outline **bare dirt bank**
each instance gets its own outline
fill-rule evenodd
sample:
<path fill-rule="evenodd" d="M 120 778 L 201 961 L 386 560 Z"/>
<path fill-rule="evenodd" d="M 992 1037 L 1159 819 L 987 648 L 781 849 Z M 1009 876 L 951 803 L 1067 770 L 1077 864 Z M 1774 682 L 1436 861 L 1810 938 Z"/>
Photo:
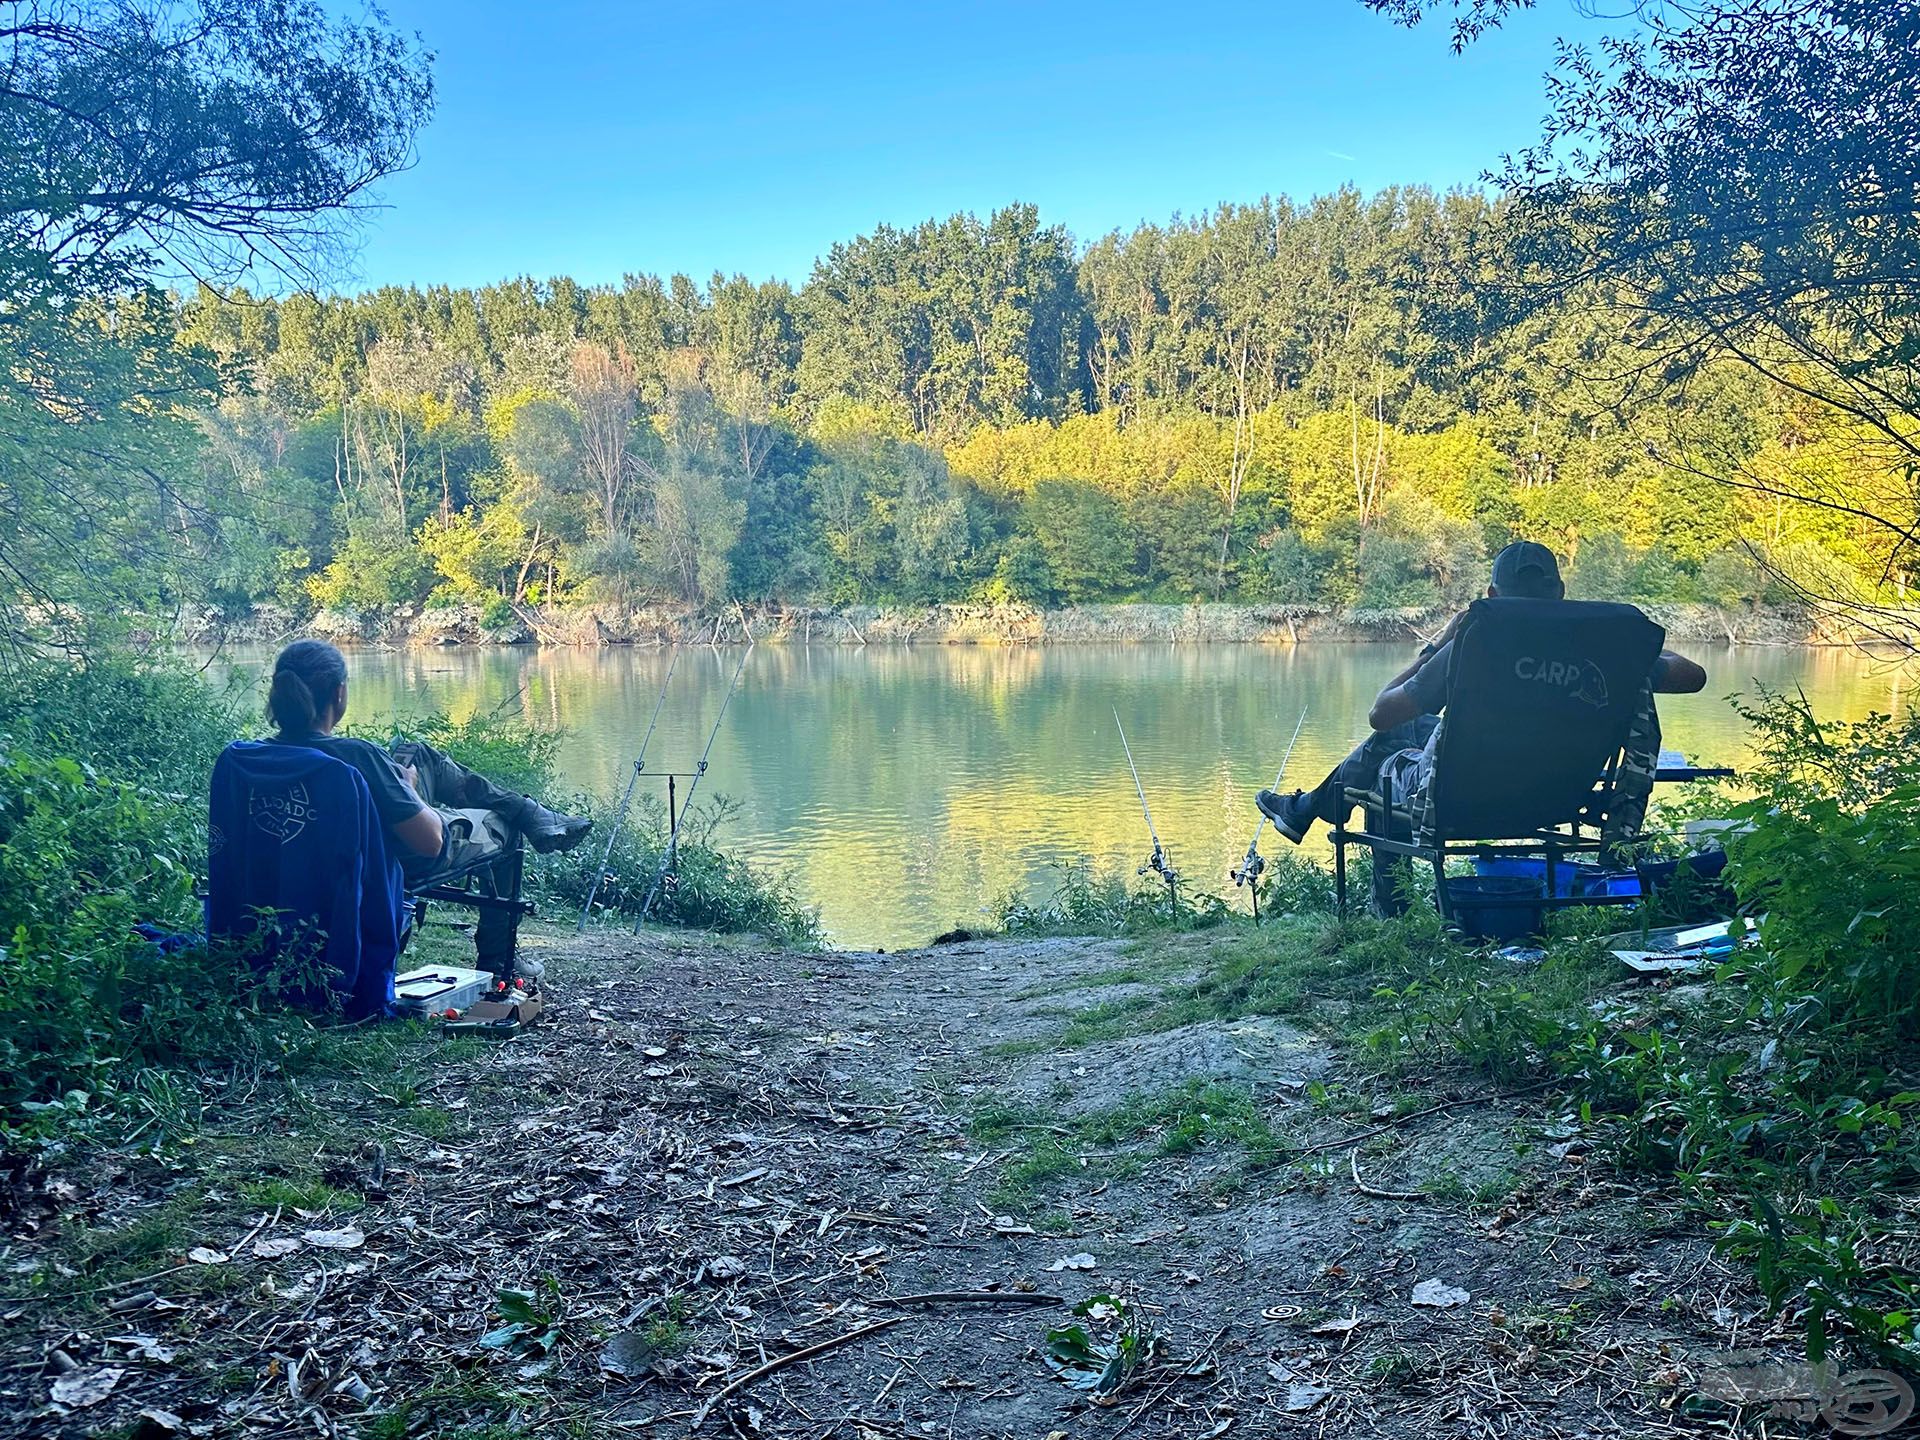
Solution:
<path fill-rule="evenodd" d="M 0 1428 L 11 1434 L 435 1436 L 664 1435 L 879 1437 L 1557 1436 L 1727 1433 L 1683 1404 L 1717 1353 L 1734 1344 L 1790 1355 L 1744 1276 L 1724 1266 L 1670 1202 L 1636 1190 L 1583 1150 L 1553 1094 L 1525 1086 L 1510 1094 L 1455 1069 L 1382 1077 L 1339 1040 L 1337 1015 L 1235 1016 L 1172 1025 L 1110 1023 L 1140 996 L 1179 997 L 1204 981 L 1231 932 L 1121 941 L 978 942 L 902 954 L 784 953 L 694 937 L 540 935 L 558 1002 L 548 1022 L 507 1043 L 441 1042 L 403 1031 L 343 1038 L 333 1070 L 286 1083 L 266 1073 L 206 1085 L 196 1138 L 114 1151 L 16 1194 L 0 1309 Z M 1044 1337 L 1096 1295 L 1121 1297 L 1147 1347 L 1141 1368 L 1098 1404 L 1051 1373 Z M 89 1404 L 52 1402 L 55 1381 L 118 1372 Z"/>

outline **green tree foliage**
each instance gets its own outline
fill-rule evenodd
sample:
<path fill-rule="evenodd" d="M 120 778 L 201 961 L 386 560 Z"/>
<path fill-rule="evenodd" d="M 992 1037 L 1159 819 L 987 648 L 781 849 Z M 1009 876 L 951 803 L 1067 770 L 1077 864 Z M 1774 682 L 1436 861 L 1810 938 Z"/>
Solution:
<path fill-rule="evenodd" d="M 1119 501 L 1087 482 L 1059 479 L 1039 482 L 1027 497 L 1023 518 L 1047 563 L 1047 570 L 1069 601 L 1098 599 L 1126 593 L 1137 583 L 1138 544 Z"/>
<path fill-rule="evenodd" d="M 1639 42 L 1568 60 L 1550 138 L 1586 141 L 1609 180 L 1549 147 L 1517 163 L 1505 198 L 1404 188 L 1240 204 L 1079 244 L 1026 205 L 875 231 L 833 248 L 800 289 L 738 277 L 632 276 L 616 287 L 522 278 L 474 290 L 389 287 L 356 297 L 258 299 L 233 283 L 265 257 L 314 266 L 364 184 L 403 161 L 430 99 L 422 56 L 385 31 L 335 23 L 311 5 L 73 3 L 49 26 L 0 27 L 26 78 L 1 104 L 0 191 L 19 303 L 0 403 L 0 559 L 9 634 L 84 633 L 131 610 L 469 602 L 488 609 L 583 600 L 921 602 L 987 597 L 1233 599 L 1390 609 L 1449 605 L 1474 588 L 1483 555 L 1516 533 L 1542 538 L 1609 592 L 1645 599 L 1838 599 L 1860 611 L 1904 601 L 1913 581 L 1909 300 L 1912 225 L 1881 215 L 1912 157 L 1902 102 L 1855 106 L 1867 76 L 1904 74 L 1903 3 L 1869 9 L 1849 0 L 1662 11 Z M 120 143 L 135 132 L 182 139 L 232 163 L 194 182 Z M 1512 7 L 1504 0 L 1449 4 L 1463 44 Z M 111 245 L 113 194 L 145 196 Z M 200 281 L 173 301 L 141 286 L 164 275 Z M 1784 123 L 1749 135 L 1739 116 L 1779 111 Z M 1372 0 L 1409 22 L 1432 5 Z"/>
<path fill-rule="evenodd" d="M 15 652 L 47 638 L 82 644 L 119 607 L 271 589 L 276 562 L 243 543 L 250 512 L 263 503 L 261 477 L 197 467 L 195 411 L 204 413 L 220 391 L 211 357 L 175 345 L 175 317 L 152 283 L 165 275 L 220 279 L 263 269 L 310 279 L 368 185 L 405 163 L 432 98 L 424 56 L 381 25 L 339 22 L 310 0 L 263 6 L 236 0 L 60 0 L 0 7 L 0 35 L 9 79 L 0 98 L 0 273 L 8 299 L 0 338 L 0 626 Z"/>
<path fill-rule="evenodd" d="M 1686 388 L 1627 398 L 1577 379 L 1591 365 L 1624 363 L 1624 341 L 1580 306 L 1514 307 L 1489 272 L 1512 245 L 1510 204 L 1408 189 L 1224 208 L 1205 218 L 1105 237 L 1082 254 L 1025 207 L 876 233 L 836 248 L 799 292 L 737 278 L 632 277 L 616 288 L 520 280 L 475 291 L 386 289 L 354 298 L 266 300 L 204 288 L 178 305 L 180 332 L 216 361 L 228 393 L 204 414 L 198 463 L 162 471 L 207 515 L 249 514 L 217 566 L 198 556 L 204 604 L 231 614 L 252 599 L 363 605 L 460 598 L 479 605 L 582 601 L 917 603 L 975 598 L 1069 601 L 1235 599 L 1393 610 L 1446 606 L 1477 589 L 1484 556 L 1515 533 L 1544 538 L 1573 563 L 1595 538 L 1631 551 L 1625 595 L 1666 600 L 1729 598 L 1741 571 L 1714 556 L 1790 554 L 1870 596 L 1899 583 L 1875 573 L 1884 551 L 1836 513 L 1818 524 L 1707 477 L 1706 457 L 1737 451 L 1752 470 L 1819 472 L 1845 485 L 1844 441 L 1789 393 L 1706 368 Z M 1657 448 L 1678 436 L 1698 463 L 1679 469 Z"/>
<path fill-rule="evenodd" d="M 87 568 L 146 584 L 131 600 L 238 614 L 253 602 L 364 607 L 461 600 L 498 614 L 541 603 L 881 602 L 1236 599 L 1397 610 L 1451 605 L 1478 587 L 1484 555 L 1517 533 L 1547 540 L 1576 568 L 1587 544 L 1624 547 L 1621 595 L 1744 602 L 1788 593 L 1723 557 L 1737 551 L 1808 574 L 1869 604 L 1907 584 L 1869 521 L 1719 484 L 1727 456 L 1778 491 L 1801 481 L 1861 499 L 1885 474 L 1853 466 L 1860 427 L 1825 402 L 1730 363 L 1691 365 L 1684 384 L 1604 385 L 1592 377 L 1646 370 L 1635 336 L 1571 290 L 1543 304 L 1504 283 L 1538 200 L 1399 188 L 1258 202 L 1100 238 L 1084 249 L 1026 205 L 875 231 L 833 248 L 801 289 L 734 276 L 633 276 L 614 287 L 519 279 L 475 290 L 386 288 L 356 297 L 262 299 L 218 283 L 144 310 L 146 371 L 127 369 L 120 401 L 145 485 L 120 485 L 10 587 L 17 606 L 73 586 Z M 38 440 L 16 486 L 44 521 L 78 483 Z M 120 354 L 97 339 L 60 345 L 63 364 Z M 195 423 L 133 427 L 131 416 L 165 412 Z M 106 365 L 86 383 L 101 397 L 121 395 Z"/>
<path fill-rule="evenodd" d="M 815 406 L 837 395 L 868 404 L 937 439 L 958 439 L 979 422 L 1002 425 L 1063 412 L 1078 403 L 1081 313 L 1072 240 L 1063 229 L 1041 227 L 1035 207 L 1017 204 L 995 212 L 985 224 L 966 214 L 900 231 L 885 226 L 852 242 L 834 246 L 799 298 L 802 344 L 798 381 L 802 391 Z"/>

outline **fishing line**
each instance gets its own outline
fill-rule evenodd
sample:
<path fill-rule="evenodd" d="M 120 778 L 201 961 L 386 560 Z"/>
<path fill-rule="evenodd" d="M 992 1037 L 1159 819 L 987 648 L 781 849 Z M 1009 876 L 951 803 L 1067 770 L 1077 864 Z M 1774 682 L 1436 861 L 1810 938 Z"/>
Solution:
<path fill-rule="evenodd" d="M 658 722 L 678 660 L 679 648 L 677 643 L 672 650 L 668 669 L 659 689 L 648 727 L 633 766 L 632 773 L 621 797 L 605 848 L 601 865 L 597 870 L 575 933 L 584 933 L 599 888 L 606 875 L 617 836 L 625 819 L 636 786 L 644 767 L 645 754 Z"/>
<path fill-rule="evenodd" d="M 749 632 L 749 642 L 736 666 L 679 813 L 669 833 L 665 854 L 644 902 L 635 920 L 634 931 L 638 932 L 677 856 L 678 837 L 692 806 L 695 793 L 708 768 L 710 754 L 746 663 L 755 648 Z"/>
<path fill-rule="evenodd" d="M 1162 875 L 1169 889 L 1170 901 L 1177 915 L 1177 873 L 1173 868 L 1158 835 L 1123 725 L 1115 707 L 1114 717 L 1153 845 L 1153 851 L 1146 864 L 1140 867 L 1140 875 L 1150 870 Z"/>
<path fill-rule="evenodd" d="M 1269 819 L 1263 811 L 1240 867 L 1229 872 L 1237 887 L 1243 885 L 1252 887 L 1252 901 L 1256 920 L 1258 915 L 1258 878 L 1265 870 L 1265 861 L 1258 853 L 1257 846 Z M 1270 790 L 1278 792 L 1308 713 L 1308 707 L 1304 706 Z"/>

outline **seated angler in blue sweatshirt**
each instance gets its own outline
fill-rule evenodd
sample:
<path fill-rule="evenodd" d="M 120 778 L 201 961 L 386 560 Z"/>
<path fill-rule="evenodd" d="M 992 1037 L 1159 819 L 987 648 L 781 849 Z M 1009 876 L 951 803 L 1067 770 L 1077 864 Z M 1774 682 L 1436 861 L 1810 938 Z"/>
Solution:
<path fill-rule="evenodd" d="M 457 763 L 424 741 L 401 741 L 390 751 L 367 740 L 333 734 L 348 708 L 347 666 L 339 650 L 322 640 L 306 639 L 289 644 L 276 659 L 267 706 L 278 744 L 319 751 L 350 765 L 365 780 L 389 851 L 397 857 L 410 887 L 427 885 L 454 874 L 466 874 L 509 859 L 517 836 L 541 853 L 569 850 L 585 838 L 592 824 L 587 818 L 562 815 Z M 504 911 L 482 908 L 475 927 L 479 967 L 503 972 L 512 948 L 511 919 Z"/>
<path fill-rule="evenodd" d="M 226 747 L 214 766 L 209 799 L 207 924 L 210 937 L 220 941 L 268 942 L 252 956 L 258 964 L 287 960 L 289 942 L 303 952 L 307 939 L 318 941 L 316 972 L 297 965 L 276 986 L 288 1002 L 319 1011 L 337 1003 L 346 1019 L 355 1021 L 387 1014 L 394 997 L 394 974 L 406 924 L 403 876 L 375 814 L 367 784 L 356 770 L 316 750 L 266 742 L 240 741 Z"/>

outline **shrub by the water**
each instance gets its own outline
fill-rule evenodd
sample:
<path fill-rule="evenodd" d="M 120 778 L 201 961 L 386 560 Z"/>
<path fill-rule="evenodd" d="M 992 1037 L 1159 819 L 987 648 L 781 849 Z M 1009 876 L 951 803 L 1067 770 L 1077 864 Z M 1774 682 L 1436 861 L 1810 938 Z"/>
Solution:
<path fill-rule="evenodd" d="M 724 932 L 759 934 L 786 946 L 805 947 L 821 940 L 818 910 L 803 904 L 785 879 L 767 875 L 716 848 L 712 836 L 734 808 L 718 797 L 683 819 L 673 867 L 661 880 L 648 921 Z M 594 818 L 595 828 L 583 844 L 564 854 L 540 857 L 530 870 L 541 893 L 576 915 L 600 876 L 595 905 L 596 917 L 629 919 L 639 914 L 666 855 L 668 825 L 661 805 L 652 797 L 636 797 L 618 830 L 610 857 L 605 847 L 616 817 L 616 802 L 581 796 L 572 802 L 578 811 Z"/>
<path fill-rule="evenodd" d="M 1024 937 L 1127 934 L 1175 929 L 1205 929 L 1224 922 L 1237 914 L 1232 898 L 1190 888 L 1183 880 L 1176 897 L 1170 898 L 1164 882 L 1151 872 L 1130 878 L 1118 867 L 1097 871 L 1085 856 L 1061 866 L 1051 892 L 1039 898 L 1017 889 L 997 897 L 992 910 L 1001 933 Z M 1331 914 L 1335 907 L 1332 871 L 1285 849 L 1268 856 L 1259 882 L 1261 913 L 1270 916 Z M 1366 896 L 1370 872 L 1366 851 L 1349 858 L 1349 876 L 1353 896 Z"/>
<path fill-rule="evenodd" d="M 1210 893 L 1190 891 L 1183 884 L 1173 897 L 1158 876 L 1149 875 L 1132 882 L 1117 868 L 1096 872 L 1089 858 L 1083 857 L 1059 867 L 1059 878 L 1051 894 L 1037 900 L 1017 890 L 1001 896 L 993 905 L 997 926 L 1004 934 L 1023 937 L 1126 934 L 1160 930 L 1201 929 L 1223 922 L 1230 913 L 1224 901 Z"/>
<path fill-rule="evenodd" d="M 0 678 L 0 974 L 0 1134 L 79 1112 L 136 1085 L 142 1070 L 257 1054 L 276 1046 L 271 999 L 244 957 L 191 945 L 165 955 L 132 931 L 138 921 L 189 931 L 201 926 L 194 882 L 204 871 L 206 786 L 212 763 L 235 721 L 234 707 L 190 674 L 106 662 L 81 669 L 37 664 Z"/>

